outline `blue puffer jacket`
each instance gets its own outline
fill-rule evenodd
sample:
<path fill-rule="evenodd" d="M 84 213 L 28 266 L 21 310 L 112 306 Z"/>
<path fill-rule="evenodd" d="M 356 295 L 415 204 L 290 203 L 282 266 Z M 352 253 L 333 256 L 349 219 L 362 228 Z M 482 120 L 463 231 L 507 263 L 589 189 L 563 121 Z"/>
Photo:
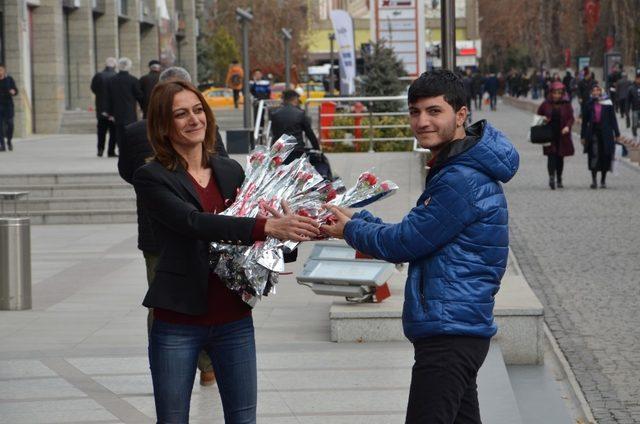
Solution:
<path fill-rule="evenodd" d="M 519 165 L 519 154 L 504 135 L 483 120 L 468 128 L 466 139 L 449 144 L 439 155 L 427 178 L 426 188 L 409 214 L 399 224 L 386 224 L 366 211 L 359 211 L 345 226 L 344 239 L 356 249 L 380 259 L 395 263 L 409 262 L 403 313 L 403 326 L 406 337 L 412 341 L 437 335 L 464 335 L 490 338 L 498 331 L 493 318 L 494 299 L 507 264 L 509 240 L 507 203 L 500 182 L 508 182 L 515 174 Z"/>

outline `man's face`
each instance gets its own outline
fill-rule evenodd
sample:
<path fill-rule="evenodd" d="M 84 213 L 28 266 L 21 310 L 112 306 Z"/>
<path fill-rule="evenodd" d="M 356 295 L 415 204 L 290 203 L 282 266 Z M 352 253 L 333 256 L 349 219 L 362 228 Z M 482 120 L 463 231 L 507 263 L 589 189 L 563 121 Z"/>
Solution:
<path fill-rule="evenodd" d="M 467 116 L 467 110 L 464 105 L 458 112 L 454 111 L 453 107 L 446 102 L 443 95 L 430 98 L 419 98 L 416 102 L 409 105 L 409 116 L 410 126 L 421 147 L 437 152 L 448 143 L 454 139 L 457 128 L 464 124 Z"/>
<path fill-rule="evenodd" d="M 256 71 L 254 74 L 254 80 L 261 80 L 263 76 L 262 72 L 260 71 Z"/>

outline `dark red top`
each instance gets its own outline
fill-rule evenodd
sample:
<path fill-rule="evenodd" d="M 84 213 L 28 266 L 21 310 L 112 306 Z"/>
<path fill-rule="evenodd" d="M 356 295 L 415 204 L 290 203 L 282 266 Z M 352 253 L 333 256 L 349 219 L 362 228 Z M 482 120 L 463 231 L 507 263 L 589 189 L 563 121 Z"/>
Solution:
<path fill-rule="evenodd" d="M 229 289 L 225 285 L 214 272 L 210 272 L 209 277 L 208 300 L 208 314 L 199 316 L 195 316 L 159 308 L 154 308 L 154 318 L 171 323 L 193 325 L 217 325 L 227 323 L 241 319 L 251 315 L 251 308 Z M 219 190 L 212 171 L 211 177 L 207 186 L 202 187 L 188 174 L 199 196 L 204 212 L 219 213 L 226 208 L 224 200 Z M 265 240 L 264 228 L 266 219 L 258 218 L 252 234 L 253 240 Z"/>

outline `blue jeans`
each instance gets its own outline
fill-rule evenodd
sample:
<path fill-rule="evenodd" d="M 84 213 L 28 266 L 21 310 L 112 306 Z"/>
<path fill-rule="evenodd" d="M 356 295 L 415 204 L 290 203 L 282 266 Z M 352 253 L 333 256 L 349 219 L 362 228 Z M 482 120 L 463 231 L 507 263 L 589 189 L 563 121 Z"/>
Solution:
<path fill-rule="evenodd" d="M 191 394 L 200 350 L 205 349 L 211 357 L 223 406 L 225 423 L 230 424 L 256 424 L 257 380 L 256 355 L 253 322 L 251 316 L 228 324 L 212 326 L 186 325 L 169 323 L 154 319 L 149 341 L 149 359 L 153 382 L 157 422 L 163 424 L 188 423 Z"/>

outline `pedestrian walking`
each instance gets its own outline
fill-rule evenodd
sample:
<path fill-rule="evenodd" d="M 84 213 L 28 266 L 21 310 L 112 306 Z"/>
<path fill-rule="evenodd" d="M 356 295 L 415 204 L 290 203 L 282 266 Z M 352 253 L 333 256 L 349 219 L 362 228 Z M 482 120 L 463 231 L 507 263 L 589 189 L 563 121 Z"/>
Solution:
<path fill-rule="evenodd" d="M 489 96 L 489 101 L 490 107 L 492 111 L 497 111 L 497 98 L 499 86 L 499 82 L 498 79 L 494 73 L 488 75 L 485 81 L 484 87 Z"/>
<path fill-rule="evenodd" d="M 300 95 L 294 90 L 289 89 L 284 91 L 282 95 L 283 105 L 270 112 L 269 116 L 272 126 L 273 141 L 274 142 L 284 134 L 287 134 L 295 137 L 297 141 L 297 145 L 294 150 L 287 158 L 284 163 L 287 164 L 302 156 L 306 145 L 304 139 L 305 134 L 313 149 L 320 150 L 320 146 L 317 138 L 311 127 L 311 122 L 304 110 L 300 108 Z"/>
<path fill-rule="evenodd" d="M 410 126 L 421 147 L 430 149 L 435 158 L 427 176 L 425 189 L 412 210 L 399 224 L 384 223 L 366 210 L 358 211 L 329 206 L 336 217 L 336 224 L 321 227 L 325 235 L 342 238 L 358 251 L 392 263 L 409 262 L 402 319 L 405 336 L 413 343 L 415 354 L 406 419 L 407 424 L 463 422 L 467 424 L 481 423 L 476 384 L 477 373 L 487 354 L 491 338 L 498 331 L 493 316 L 494 300 L 507 264 L 509 245 L 507 204 L 501 185 L 514 177 L 519 165 L 518 152 L 502 133 L 483 120 L 465 129 L 466 111 L 466 94 L 461 80 L 448 70 L 436 70 L 423 74 L 411 84 L 408 93 Z"/>
<path fill-rule="evenodd" d="M 4 64 L 0 64 L 0 151 L 13 150 L 13 146 L 12 141 L 14 129 L 14 106 L 13 97 L 18 96 L 18 90 L 14 80 L 10 75 L 8 75 Z"/>
<path fill-rule="evenodd" d="M 471 115 L 472 117 L 471 100 L 473 97 L 473 89 L 472 70 L 469 68 L 467 68 L 464 75 L 462 79 L 465 91 L 467 98 L 467 102 L 466 106 L 468 111 L 467 123 L 472 124 Z"/>
<path fill-rule="evenodd" d="M 565 88 L 565 92 L 569 98 L 570 99 L 571 99 L 573 95 L 574 79 L 570 71 L 570 70 L 567 69 L 564 76 L 562 80 L 562 82 Z"/>
<path fill-rule="evenodd" d="M 628 79 L 626 72 L 623 72 L 620 79 L 616 82 L 616 91 L 618 95 L 619 108 L 621 117 L 625 119 L 626 128 L 630 128 L 630 112 L 629 91 L 633 83 Z"/>
<path fill-rule="evenodd" d="M 474 105 L 476 110 L 482 110 L 482 98 L 484 91 L 484 78 L 480 72 L 476 71 L 472 76 L 472 81 L 473 99 Z"/>
<path fill-rule="evenodd" d="M 582 80 L 578 84 L 578 100 L 580 104 L 581 110 L 581 116 L 585 106 L 590 100 L 593 86 L 598 84 L 597 83 L 593 74 L 589 69 L 589 67 L 585 67 L 583 70 L 584 76 Z"/>
<path fill-rule="evenodd" d="M 638 132 L 638 128 L 640 125 L 640 69 L 636 73 L 634 81 L 631 85 L 628 91 L 628 99 L 629 105 L 631 109 L 631 127 L 633 136 L 637 138 Z"/>
<path fill-rule="evenodd" d="M 152 90 L 158 82 L 161 68 L 161 63 L 157 60 L 152 60 L 148 62 L 149 72 L 140 78 L 140 86 L 143 94 L 141 107 L 143 112 L 143 118 L 146 118 L 147 109 Z"/>
<path fill-rule="evenodd" d="M 209 243 L 213 241 L 248 246 L 269 236 L 282 240 L 304 241 L 317 236 L 318 231 L 315 220 L 293 214 L 285 206 L 285 215 L 267 207 L 274 216 L 251 218 L 217 215 L 232 202 L 244 178 L 242 167 L 236 161 L 213 154 L 215 119 L 202 94 L 190 82 L 171 80 L 158 84 L 152 93 L 148 111 L 148 133 L 154 152 L 153 159 L 134 173 L 133 181 L 136 193 L 149 215 L 154 233 L 161 249 L 154 278 L 144 299 L 143 305 L 154 309 L 154 319 L 149 342 L 149 358 L 158 423 L 185 423 L 189 421 L 190 400 L 199 352 L 204 348 L 210 355 L 218 382 L 226 423 L 256 423 L 257 378 L 254 330 L 250 307 L 209 269 Z"/>
<path fill-rule="evenodd" d="M 242 67 L 237 60 L 233 60 L 228 70 L 226 78 L 226 86 L 232 89 L 233 92 L 234 106 L 237 110 L 239 106 L 239 99 L 240 93 L 243 88 L 244 75 L 244 71 Z"/>
<path fill-rule="evenodd" d="M 109 115 L 109 81 L 116 73 L 117 60 L 111 56 L 105 60 L 105 68 L 93 76 L 91 83 L 91 89 L 95 97 L 95 107 L 97 122 L 97 156 L 102 157 L 104 152 L 106 135 L 109 134 L 108 148 L 107 152 L 108 156 L 116 156 L 116 139 L 114 122 Z"/>
<path fill-rule="evenodd" d="M 143 93 L 141 89 L 139 80 L 130 74 L 132 63 L 130 59 L 123 57 L 118 60 L 118 65 L 119 71 L 116 75 L 109 79 L 108 92 L 108 113 L 110 117 L 114 122 L 116 138 L 116 143 L 119 149 L 124 142 L 125 127 L 129 124 L 138 120 L 136 103 L 142 106 L 143 100 Z M 112 157 L 118 155 L 111 151 L 108 156 Z"/>
<path fill-rule="evenodd" d="M 119 174 L 127 182 L 133 185 L 133 176 L 136 170 L 145 164 L 148 158 L 153 157 L 153 150 L 148 140 L 147 133 L 147 118 L 128 125 L 125 129 L 125 141 L 122 145 L 119 152 L 118 165 Z M 136 198 L 138 229 L 138 249 L 142 251 L 146 267 L 146 273 L 148 286 L 152 284 L 155 274 L 155 269 L 159 259 L 160 247 L 152 229 L 150 219 L 140 200 Z M 203 350 L 199 353 L 197 366 L 200 371 L 200 385 L 207 386 L 215 384 L 215 376 L 209 355 Z M 177 67 L 169 67 L 159 75 L 159 81 L 165 81 L 173 79 L 179 79 L 191 82 L 190 74 L 183 68 Z M 216 141 L 214 150 L 218 157 L 228 157 L 220 134 L 216 126 Z M 153 309 L 149 307 L 147 320 L 148 334 L 151 330 L 153 321 Z"/>
<path fill-rule="evenodd" d="M 537 114 L 545 117 L 552 130 L 552 139 L 551 144 L 543 147 L 543 153 L 547 158 L 547 166 L 549 178 L 549 187 L 553 190 L 557 188 L 563 188 L 563 182 L 562 177 L 564 165 L 564 158 L 574 154 L 574 148 L 572 139 L 571 128 L 574 122 L 573 108 L 571 104 L 563 83 L 556 81 L 551 84 L 549 97 L 542 102 L 537 111 Z"/>
<path fill-rule="evenodd" d="M 615 143 L 619 140 L 620 134 L 619 129 L 612 102 L 604 95 L 600 85 L 593 85 L 591 98 L 587 103 L 583 111 L 581 137 L 581 142 L 584 147 L 584 151 L 588 156 L 588 169 L 591 171 L 592 179 L 591 189 L 597 189 L 597 173 L 601 172 L 600 184 L 600 188 L 606 188 L 606 174 L 611 170 L 611 166 L 615 151 Z"/>

